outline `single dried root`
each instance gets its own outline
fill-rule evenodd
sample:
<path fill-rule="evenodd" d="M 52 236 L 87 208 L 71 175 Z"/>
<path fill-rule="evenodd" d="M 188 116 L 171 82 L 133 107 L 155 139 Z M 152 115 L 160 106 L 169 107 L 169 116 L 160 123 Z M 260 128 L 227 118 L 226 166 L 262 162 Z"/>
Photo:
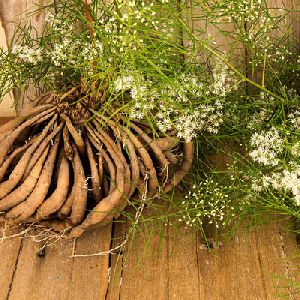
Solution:
<path fill-rule="evenodd" d="M 3 176 L 4 177 L 8 169 L 12 163 L 15 158 L 20 154 L 25 151 L 28 147 L 32 145 L 32 144 L 35 140 L 35 138 L 33 138 L 28 142 L 24 144 L 24 145 L 20 147 L 15 149 L 12 153 L 4 162 L 0 169 L 0 184 L 3 180 Z"/>
<path fill-rule="evenodd" d="M 55 190 L 51 196 L 47 199 L 43 201 L 42 205 L 38 209 L 36 217 L 35 216 L 36 221 L 39 221 L 46 218 L 50 215 L 54 213 L 59 210 L 65 201 L 69 190 L 69 176 L 70 172 L 69 167 L 69 163 L 64 154 L 63 156 L 60 165 L 57 186 Z"/>
<path fill-rule="evenodd" d="M 1 138 L 0 151 L 0 166 L 2 165 L 9 150 L 20 134 L 27 128 L 35 124 L 38 124 L 48 119 L 54 115 L 53 109 L 48 110 L 44 111 L 33 118 L 28 120 L 19 126 L 15 129 L 7 132 L 8 133 L 3 134 Z"/>
<path fill-rule="evenodd" d="M 66 127 L 65 125 L 63 131 L 63 136 L 64 148 L 65 154 L 68 160 L 72 161 L 74 154 L 74 153 L 70 139 L 70 136 L 67 125 Z"/>
<path fill-rule="evenodd" d="M 88 156 L 91 173 L 92 189 L 93 196 L 96 203 L 99 203 L 102 198 L 102 194 L 100 178 L 99 172 L 97 166 L 97 162 L 96 162 L 92 148 L 88 139 L 86 137 L 86 141 L 87 156 Z"/>
<path fill-rule="evenodd" d="M 76 189 L 74 193 L 73 201 L 72 206 L 71 216 L 70 216 L 72 224 L 75 225 L 79 224 L 84 218 L 87 201 L 87 197 L 88 195 L 87 191 L 86 180 L 83 166 L 78 152 L 76 148 L 74 146 L 74 171 L 76 179 Z"/>
<path fill-rule="evenodd" d="M 41 105 L 43 106 L 39 106 L 31 110 L 28 114 L 24 116 L 20 116 L 8 122 L 0 127 L 0 137 L 2 134 L 6 134 L 12 130 L 16 129 L 21 124 L 30 117 L 35 116 L 33 115 L 41 113 L 44 111 L 51 108 L 54 110 L 53 106 L 51 105 Z"/>

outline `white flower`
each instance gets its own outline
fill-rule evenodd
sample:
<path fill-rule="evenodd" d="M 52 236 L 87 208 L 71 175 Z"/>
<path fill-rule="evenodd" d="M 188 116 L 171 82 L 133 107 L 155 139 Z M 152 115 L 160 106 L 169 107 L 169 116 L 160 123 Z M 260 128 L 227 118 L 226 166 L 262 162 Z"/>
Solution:
<path fill-rule="evenodd" d="M 291 150 L 291 154 L 295 157 L 300 157 L 300 142 L 296 142 L 293 146 L 292 144 Z"/>
<path fill-rule="evenodd" d="M 248 154 L 252 159 L 257 162 L 267 166 L 274 166 L 278 165 L 279 161 L 277 157 L 278 154 L 282 153 L 283 149 L 283 141 L 280 136 L 276 128 L 272 127 L 269 131 L 264 131 L 260 133 L 255 132 L 252 136 L 250 142 L 251 145 L 254 149 Z"/>
<path fill-rule="evenodd" d="M 257 180 L 253 180 L 251 187 L 253 191 L 257 192 L 261 192 L 263 189 L 264 188 L 260 185 L 259 184 Z"/>
<path fill-rule="evenodd" d="M 275 172 L 268 175 L 264 175 L 262 178 L 262 185 L 257 184 L 257 179 L 254 179 L 253 182 L 252 187 L 254 191 L 259 192 L 263 191 L 263 190 L 271 187 L 275 190 L 280 191 L 291 194 L 297 206 L 300 206 L 300 165 L 296 165 L 292 170 L 285 169 L 280 172 Z"/>
<path fill-rule="evenodd" d="M 42 49 L 38 48 L 30 48 L 30 47 L 26 45 L 22 46 L 18 45 L 14 45 L 12 48 L 12 53 L 16 55 L 22 60 L 27 63 L 29 63 L 35 65 L 41 61 L 42 59 Z"/>
<path fill-rule="evenodd" d="M 291 112 L 288 116 L 288 120 L 292 127 L 293 128 L 297 130 L 299 130 L 300 128 L 300 112 L 299 110 L 295 110 L 297 111 Z"/>
<path fill-rule="evenodd" d="M 131 75 L 125 75 L 127 76 L 123 76 L 116 79 L 114 83 L 115 88 L 116 92 L 120 92 L 122 90 L 129 90 L 133 85 L 133 84 L 135 81 L 134 77 Z"/>

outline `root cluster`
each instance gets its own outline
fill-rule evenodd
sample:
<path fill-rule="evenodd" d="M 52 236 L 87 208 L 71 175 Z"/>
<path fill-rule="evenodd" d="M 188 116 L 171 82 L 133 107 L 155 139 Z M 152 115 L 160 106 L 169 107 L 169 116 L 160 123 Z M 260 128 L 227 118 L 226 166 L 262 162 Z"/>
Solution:
<path fill-rule="evenodd" d="M 157 129 L 153 135 L 153 128 L 144 121 L 130 120 L 121 114 L 117 114 L 112 118 L 98 112 L 96 107 L 90 107 L 79 102 L 74 106 L 70 104 L 76 96 L 76 88 L 63 96 L 51 95 L 43 98 L 42 102 L 27 115 L 19 117 L 0 127 L 0 205 L 1 219 L 9 224 L 36 223 L 46 226 L 54 230 L 67 232 L 69 237 L 79 237 L 89 228 L 95 225 L 104 224 L 119 216 L 132 198 L 138 199 L 146 194 L 148 198 L 154 198 L 161 191 L 169 192 L 182 180 L 191 167 L 193 156 L 193 147 L 191 142 L 181 142 L 173 136 L 172 132 L 168 135 L 160 133 Z"/>

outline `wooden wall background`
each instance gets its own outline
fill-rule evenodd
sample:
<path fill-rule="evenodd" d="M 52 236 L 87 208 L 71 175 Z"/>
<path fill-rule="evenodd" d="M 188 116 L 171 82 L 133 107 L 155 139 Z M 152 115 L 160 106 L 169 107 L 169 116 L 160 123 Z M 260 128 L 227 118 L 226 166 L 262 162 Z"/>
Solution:
<path fill-rule="evenodd" d="M 15 28 L 18 23 L 28 22 L 29 18 L 26 16 L 26 12 L 34 11 L 38 5 L 45 5 L 56 1 L 54 0 L 0 0 L 0 47 L 6 47 L 6 43 L 10 44 Z M 286 24 L 291 24 L 292 37 L 293 37 L 297 40 L 296 45 L 300 51 L 300 0 L 265 0 L 268 6 L 273 14 L 280 14 L 279 8 L 293 9 L 294 12 L 289 14 L 286 21 Z M 200 8 L 195 7 L 190 13 L 190 23 L 193 29 L 204 28 L 214 37 L 217 44 L 220 45 L 220 49 L 225 51 L 230 51 L 233 49 L 229 49 L 230 41 L 225 37 L 219 33 L 215 26 L 203 20 L 196 20 L 200 10 Z M 25 91 L 20 91 L 22 92 L 14 97 L 17 99 L 21 99 L 16 107 L 17 115 L 31 107 L 29 99 L 34 98 L 38 93 L 34 88 L 30 87 Z M 14 115 L 13 104 L 14 99 L 12 95 L 8 95 L 5 100 L 0 106 L 0 117 Z M 42 32 L 44 25 L 44 21 L 45 15 L 43 14 L 36 15 L 30 18 L 31 24 L 36 27 L 38 32 Z M 246 51 L 243 45 L 237 45 L 236 50 L 234 51 L 237 56 L 241 57 L 245 56 Z M 220 25 L 220 28 L 227 31 L 234 30 L 229 23 L 225 25 Z M 247 1 L 251 2 L 254 0 L 249 0 Z"/>
<path fill-rule="evenodd" d="M 12 94 L 10 95 L 6 95 L 2 102 L 0 104 L 0 117 L 11 117 L 15 115 L 14 103 L 14 99 Z M 7 47 L 7 44 L 5 31 L 3 27 L 2 26 L 1 19 L 0 21 L 0 47 L 4 49 L 8 48 Z"/>
<path fill-rule="evenodd" d="M 289 222 L 276 222 L 248 233 L 240 233 L 232 240 L 226 242 L 214 253 L 208 252 L 201 241 L 197 232 L 170 224 L 160 226 L 154 223 L 140 228 L 131 244 L 127 246 L 124 252 L 113 255 L 82 257 L 71 257 L 73 242 L 61 240 L 51 247 L 46 249 L 45 256 L 40 257 L 36 254 L 42 245 L 29 239 L 2 239 L 0 246 L 0 300 L 81 299 L 90 300 L 99 299 L 146 300 L 150 299 L 199 300 L 295 299 L 300 299 L 300 258 L 296 240 L 291 232 L 292 226 Z M 89 232 L 76 242 L 76 251 L 80 254 L 91 254 L 109 250 L 123 240 L 128 229 L 126 221 L 113 224 L 109 224 L 103 228 Z M 8 42 L 10 41 L 14 27 L 14 22 L 19 22 L 25 16 L 21 14 L 27 9 L 32 10 L 34 3 L 41 4 L 51 0 L 0 0 L 0 14 Z M 291 7 L 299 4 L 299 0 L 267 0 L 270 7 L 279 8 L 285 6 Z M 300 23 L 299 12 L 289 16 L 293 21 L 293 35 L 300 41 Z M 215 35 L 217 42 L 226 50 L 226 41 L 211 24 L 206 24 L 210 33 Z M 0 106 L 0 116 L 11 114 L 9 99 Z M 25 102 L 16 108 L 18 112 L 27 107 L 26 98 L 36 95 L 36 91 L 31 88 L 25 95 Z M 40 29 L 43 25 L 43 16 L 32 20 Z M 190 19 L 194 27 L 204 26 L 203 22 Z M 18 229 L 14 232 L 3 232 L 7 234 L 18 233 Z M 190 14 L 198 14 L 196 9 Z M 0 36 L 3 40 L 3 29 Z M 152 214 L 149 209 L 146 214 Z"/>

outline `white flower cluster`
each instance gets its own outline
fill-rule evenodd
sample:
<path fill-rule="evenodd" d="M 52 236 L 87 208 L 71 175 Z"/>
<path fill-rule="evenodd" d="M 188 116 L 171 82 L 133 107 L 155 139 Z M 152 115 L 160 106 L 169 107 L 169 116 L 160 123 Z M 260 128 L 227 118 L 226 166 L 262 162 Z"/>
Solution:
<path fill-rule="evenodd" d="M 227 93 L 236 88 L 236 84 L 235 80 L 233 76 L 228 76 L 229 73 L 228 66 L 226 65 L 222 62 L 218 60 L 215 67 L 213 71 L 213 78 L 214 80 L 210 91 L 213 95 L 217 95 L 221 97 L 225 97 Z"/>
<path fill-rule="evenodd" d="M 296 158 L 300 157 L 300 142 L 297 142 L 291 146 L 291 150 L 290 151 L 293 157 L 294 156 Z"/>
<path fill-rule="evenodd" d="M 183 115 L 178 117 L 175 122 L 174 126 L 178 132 L 177 135 L 180 138 L 189 141 L 196 137 L 200 131 L 206 131 L 210 133 L 215 134 L 219 132 L 219 128 L 223 121 L 223 106 L 221 102 L 217 101 L 214 105 L 200 105 L 197 110 L 193 111 L 186 111 Z"/>
<path fill-rule="evenodd" d="M 225 216 L 230 214 L 232 220 L 235 215 L 235 207 L 231 205 L 231 200 L 229 196 L 226 192 L 226 187 L 219 187 L 218 183 L 212 179 L 208 179 L 205 181 L 200 183 L 197 187 L 195 184 L 185 197 L 185 200 L 180 204 L 183 206 L 181 219 L 178 220 L 185 223 L 187 226 L 191 226 L 195 225 L 198 226 L 203 224 L 204 219 L 208 221 L 209 224 L 215 224 L 216 228 L 226 225 Z"/>
<path fill-rule="evenodd" d="M 279 161 L 278 156 L 283 150 L 283 141 L 279 134 L 278 130 L 276 128 L 272 127 L 270 130 L 259 133 L 256 132 L 252 135 L 250 143 L 254 149 L 249 153 L 250 157 L 255 161 L 266 166 L 274 166 L 278 165 Z"/>
<path fill-rule="evenodd" d="M 128 72 L 129 75 L 124 75 L 119 77 L 114 81 L 113 85 L 114 91 L 118 93 L 126 91 L 130 94 L 132 100 L 130 110 L 130 118 L 143 119 L 147 113 L 154 109 L 155 105 L 154 101 L 156 97 L 155 93 L 153 89 L 151 89 L 151 82 L 146 81 L 141 74 L 137 73 L 133 75 Z"/>
<path fill-rule="evenodd" d="M 130 117 L 141 119 L 150 112 L 156 117 L 156 124 L 161 132 L 166 132 L 172 129 L 176 129 L 178 138 L 189 141 L 195 138 L 199 132 L 206 131 L 213 134 L 217 133 L 223 121 L 223 103 L 219 100 L 215 100 L 208 104 L 200 104 L 192 108 L 188 105 L 178 109 L 178 104 L 188 104 L 190 100 L 189 96 L 200 98 L 203 94 L 203 83 L 199 82 L 197 78 L 193 77 L 184 77 L 183 83 L 181 78 L 173 86 L 169 85 L 165 86 L 159 90 L 155 87 L 151 81 L 145 80 L 141 74 L 131 74 L 128 70 L 128 74 L 118 77 L 113 84 L 115 92 L 119 93 L 122 91 L 127 92 L 131 95 L 132 101 Z"/>
<path fill-rule="evenodd" d="M 60 67 L 60 66 L 64 66 L 69 56 L 68 54 L 69 50 L 70 41 L 69 39 L 65 39 L 62 43 L 58 43 L 54 44 L 53 49 L 51 52 L 51 54 L 50 58 L 55 66 Z"/>
<path fill-rule="evenodd" d="M 298 110 L 296 110 L 288 114 L 288 121 L 293 129 L 298 130 L 300 129 L 300 111 Z"/>
<path fill-rule="evenodd" d="M 125 91 L 129 90 L 134 86 L 135 80 L 134 76 L 130 75 L 125 75 L 117 78 L 114 82 L 114 87 L 116 92 L 121 92 L 122 90 Z"/>
<path fill-rule="evenodd" d="M 295 165 L 291 170 L 285 169 L 279 172 L 274 172 L 269 175 L 263 175 L 259 181 L 256 177 L 252 182 L 252 188 L 254 191 L 259 193 L 271 188 L 280 192 L 289 193 L 291 194 L 297 206 L 300 206 L 300 165 Z"/>
<path fill-rule="evenodd" d="M 12 48 L 12 54 L 16 55 L 19 59 L 23 60 L 25 63 L 29 63 L 35 65 L 39 63 L 42 59 L 42 50 L 39 48 L 33 49 L 35 48 L 30 48 L 29 46 L 25 45 L 14 45 Z"/>

